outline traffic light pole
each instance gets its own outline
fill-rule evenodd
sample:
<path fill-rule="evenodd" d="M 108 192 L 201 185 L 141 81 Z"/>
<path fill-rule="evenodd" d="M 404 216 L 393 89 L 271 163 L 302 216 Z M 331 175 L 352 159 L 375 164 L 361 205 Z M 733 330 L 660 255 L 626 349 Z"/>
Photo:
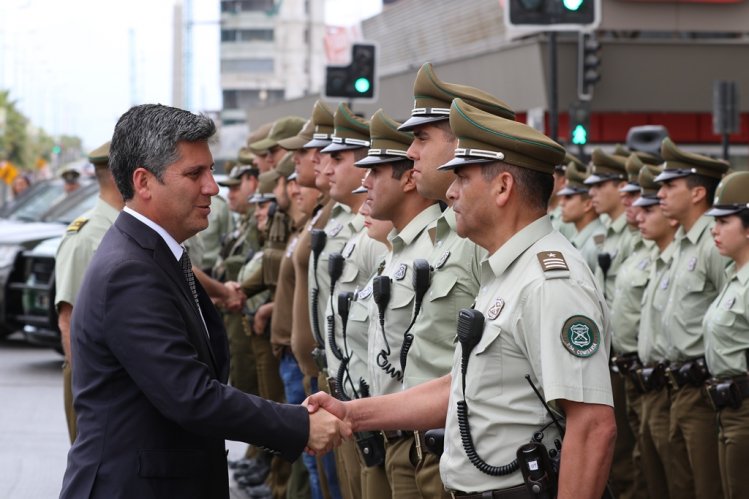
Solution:
<path fill-rule="evenodd" d="M 549 136 L 553 141 L 558 141 L 558 61 L 557 36 L 557 32 L 549 32 L 549 113 L 550 129 Z"/>

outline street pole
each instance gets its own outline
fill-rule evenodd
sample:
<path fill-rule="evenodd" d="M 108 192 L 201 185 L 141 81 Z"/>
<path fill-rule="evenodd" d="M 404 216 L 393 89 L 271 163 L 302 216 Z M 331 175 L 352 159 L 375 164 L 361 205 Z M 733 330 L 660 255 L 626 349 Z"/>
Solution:
<path fill-rule="evenodd" d="M 557 51 L 557 32 L 549 32 L 549 111 L 550 131 L 549 136 L 553 141 L 558 141 L 558 85 L 557 68 L 558 64 Z"/>

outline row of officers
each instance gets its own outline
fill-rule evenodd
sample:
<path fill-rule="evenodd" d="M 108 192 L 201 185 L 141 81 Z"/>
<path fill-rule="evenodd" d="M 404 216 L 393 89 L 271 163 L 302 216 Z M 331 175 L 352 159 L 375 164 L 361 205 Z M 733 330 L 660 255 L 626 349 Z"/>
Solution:
<path fill-rule="evenodd" d="M 393 409 L 417 415 L 358 431 L 333 454 L 317 457 L 305 454 L 294 465 L 250 445 L 244 458 L 231 464 L 236 480 L 252 498 L 616 497 L 749 497 L 740 464 L 749 455 L 749 172 L 725 175 L 730 165 L 695 153 L 686 152 L 666 138 L 658 155 L 619 147 L 611 155 L 595 149 L 590 166 L 571 155 L 546 136 L 516 121 L 510 105 L 479 89 L 440 80 L 429 63 L 416 74 L 412 115 L 402 124 L 379 110 L 367 121 L 341 102 L 334 111 L 318 100 L 309 119 L 285 117 L 253 131 L 224 184 L 229 196 L 212 200 L 209 228 L 187 242 L 195 274 L 223 312 L 230 343 L 232 384 L 242 390 L 276 401 L 299 403 L 320 390 L 342 401 L 382 400 L 388 408 L 388 394 L 413 393 L 415 408 Z M 95 211 L 71 224 L 57 257 L 58 308 L 64 340 L 87 247 L 89 256 L 122 205 L 107 192 L 106 144 L 91 154 L 102 187 L 101 217 Z M 444 426 L 444 445 L 439 433 L 424 436 L 435 425 L 416 422 L 427 409 L 445 414 L 420 418 Z M 421 408 L 422 393 L 442 394 Z M 616 442 L 605 423 L 616 416 Z M 73 439 L 75 417 L 67 406 Z"/>

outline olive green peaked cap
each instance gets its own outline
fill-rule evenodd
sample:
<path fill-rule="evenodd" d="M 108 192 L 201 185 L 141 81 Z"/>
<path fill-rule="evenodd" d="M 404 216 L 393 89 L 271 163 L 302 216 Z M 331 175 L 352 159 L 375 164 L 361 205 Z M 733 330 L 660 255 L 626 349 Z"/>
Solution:
<path fill-rule="evenodd" d="M 584 182 L 587 177 L 587 169 L 582 162 L 574 161 L 570 161 L 565 170 L 566 186 L 557 192 L 557 196 L 563 196 L 588 193 L 588 187 Z"/>
<path fill-rule="evenodd" d="M 331 144 L 324 148 L 321 152 L 326 153 L 370 147 L 370 129 L 368 121 L 355 115 L 346 103 L 341 102 L 336 111 L 334 119 L 335 124 L 335 128 Z"/>
<path fill-rule="evenodd" d="M 93 150 L 88 154 L 88 159 L 92 164 L 100 166 L 104 166 L 108 165 L 109 157 L 109 153 L 111 141 L 107 141 L 107 142 Z"/>
<path fill-rule="evenodd" d="M 506 103 L 483 91 L 469 86 L 443 82 L 435 75 L 432 63 L 425 63 L 418 71 L 414 85 L 414 107 L 411 114 L 411 118 L 401 125 L 400 130 L 410 130 L 420 125 L 449 119 L 451 101 L 456 98 L 460 98 L 469 104 L 492 114 L 511 120 L 515 120 L 515 113 Z"/>
<path fill-rule="evenodd" d="M 571 162 L 575 164 L 577 169 L 585 171 L 587 176 L 587 165 L 576 156 L 568 151 L 566 151 L 564 159 L 564 169 L 566 170 Z"/>
<path fill-rule="evenodd" d="M 655 180 L 658 175 L 662 172 L 662 167 L 657 165 L 648 164 L 644 164 L 641 169 L 638 176 L 638 183 L 640 184 L 641 196 L 632 205 L 642 207 L 660 204 L 657 195 L 660 186 Z"/>
<path fill-rule="evenodd" d="M 669 138 L 664 138 L 661 145 L 661 155 L 666 164 L 664 170 L 655 180 L 661 182 L 673 179 L 685 177 L 693 174 L 711 178 L 720 179 L 728 169 L 729 165 L 722 161 L 698 154 L 686 152 L 678 148 L 674 142 Z"/>
<path fill-rule="evenodd" d="M 297 116 L 286 116 L 275 121 L 270 129 L 266 138 L 250 144 L 250 148 L 255 151 L 265 151 L 277 146 L 279 141 L 286 138 L 292 137 L 298 134 L 304 125 L 305 119 Z"/>
<path fill-rule="evenodd" d="M 643 166 L 643 162 L 637 154 L 631 153 L 627 158 L 625 164 L 625 168 L 627 175 L 628 183 L 623 187 L 618 190 L 621 192 L 640 193 L 639 174 Z"/>
<path fill-rule="evenodd" d="M 297 150 L 303 148 L 313 137 L 315 127 L 314 123 L 310 118 L 304 125 L 298 134 L 292 137 L 279 140 L 278 144 L 284 149 L 291 151 Z"/>
<path fill-rule="evenodd" d="M 613 155 L 617 156 L 621 156 L 625 158 L 629 157 L 631 153 L 631 151 L 626 147 L 620 144 L 616 144 L 613 154 Z"/>
<path fill-rule="evenodd" d="M 222 186 L 229 187 L 239 185 L 241 182 L 242 176 L 246 173 L 253 174 L 257 176 L 259 172 L 256 168 L 250 165 L 246 165 L 240 164 L 232 167 L 228 176 L 226 179 L 218 182 L 217 183 Z"/>
<path fill-rule="evenodd" d="M 586 185 L 592 185 L 611 180 L 626 180 L 626 158 L 621 156 L 606 154 L 601 148 L 595 148 L 592 154 L 592 175 L 585 180 Z"/>
<path fill-rule="evenodd" d="M 367 167 L 373 165 L 391 163 L 408 159 L 407 155 L 407 151 L 413 139 L 413 134 L 409 132 L 398 131 L 400 123 L 386 115 L 382 109 L 375 112 L 370 121 L 370 138 L 371 144 L 368 152 L 368 156 L 355 163 L 357 167 Z"/>
<path fill-rule="evenodd" d="M 295 169 L 295 165 L 293 159 L 293 152 L 287 152 L 283 157 L 275 169 L 280 175 L 280 176 L 287 177 L 293 173 Z"/>
<path fill-rule="evenodd" d="M 564 148 L 530 126 L 492 114 L 466 103 L 458 97 L 452 101 L 450 116 L 450 127 L 458 139 L 458 148 L 454 151 L 455 158 L 438 169 L 449 170 L 468 164 L 491 163 L 498 161 L 544 173 L 553 174 L 554 167 L 562 161 L 565 155 Z"/>
<path fill-rule="evenodd" d="M 256 157 L 254 153 L 247 147 L 243 147 L 239 149 L 238 158 L 238 163 L 246 165 L 252 165 Z"/>
<path fill-rule="evenodd" d="M 717 188 L 714 200 L 713 208 L 708 211 L 707 215 L 718 217 L 726 216 L 736 214 L 744 210 L 749 209 L 749 172 L 735 172 L 726 176 L 720 183 Z"/>
<path fill-rule="evenodd" d="M 257 149 L 253 148 L 253 144 L 255 144 L 266 138 L 272 127 L 274 123 L 265 123 L 259 127 L 254 131 L 249 134 L 247 141 L 247 146 L 253 154 L 263 154 L 267 152 L 267 149 Z"/>
<path fill-rule="evenodd" d="M 311 119 L 315 126 L 312 140 L 306 143 L 303 147 L 307 149 L 312 148 L 323 148 L 327 146 L 331 143 L 334 130 L 334 114 L 322 100 L 317 100 L 314 105 Z"/>

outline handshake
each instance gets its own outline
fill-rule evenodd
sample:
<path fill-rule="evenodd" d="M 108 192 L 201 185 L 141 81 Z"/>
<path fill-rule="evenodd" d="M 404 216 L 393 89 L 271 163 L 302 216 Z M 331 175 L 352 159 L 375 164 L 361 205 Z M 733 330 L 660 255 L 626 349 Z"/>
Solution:
<path fill-rule="evenodd" d="M 310 416 L 310 426 L 306 452 L 312 455 L 322 455 L 339 446 L 343 440 L 351 440 L 353 433 L 353 424 L 348 413 L 348 404 L 340 401 L 323 392 L 318 392 L 306 399 L 302 404 L 308 409 Z"/>

